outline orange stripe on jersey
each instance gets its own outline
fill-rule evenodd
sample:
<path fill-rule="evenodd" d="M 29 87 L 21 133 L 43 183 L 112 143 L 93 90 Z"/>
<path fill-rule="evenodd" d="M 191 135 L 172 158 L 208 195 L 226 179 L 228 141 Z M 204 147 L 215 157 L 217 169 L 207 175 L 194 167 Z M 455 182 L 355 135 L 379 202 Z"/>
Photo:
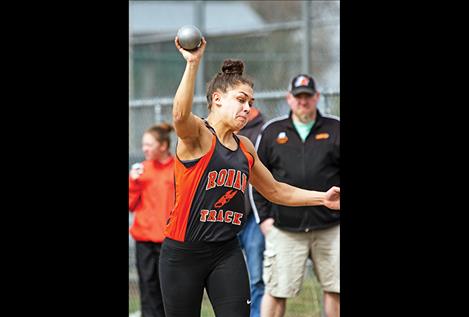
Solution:
<path fill-rule="evenodd" d="M 185 239 L 186 230 L 192 203 L 196 192 L 202 177 L 207 167 L 214 152 L 216 143 L 216 136 L 213 135 L 211 148 L 195 165 L 188 168 L 178 159 L 175 160 L 175 172 L 176 200 L 175 205 L 169 217 L 167 225 L 164 232 L 166 237 L 183 242 Z"/>
<path fill-rule="evenodd" d="M 241 140 L 240 140 L 239 144 L 242 151 L 246 157 L 248 161 L 249 171 L 249 175 L 251 175 L 251 169 L 254 163 L 254 158 L 252 154 L 248 151 Z"/>

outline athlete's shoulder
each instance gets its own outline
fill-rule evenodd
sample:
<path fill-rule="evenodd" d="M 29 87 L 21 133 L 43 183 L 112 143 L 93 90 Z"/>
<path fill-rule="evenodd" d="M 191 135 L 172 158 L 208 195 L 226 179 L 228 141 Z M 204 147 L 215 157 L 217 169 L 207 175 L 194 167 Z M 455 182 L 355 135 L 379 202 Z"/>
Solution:
<path fill-rule="evenodd" d="M 237 136 L 240 140 L 240 141 L 247 150 L 251 152 L 252 151 L 254 151 L 254 146 L 250 139 L 248 137 L 241 135 L 238 134 Z"/>

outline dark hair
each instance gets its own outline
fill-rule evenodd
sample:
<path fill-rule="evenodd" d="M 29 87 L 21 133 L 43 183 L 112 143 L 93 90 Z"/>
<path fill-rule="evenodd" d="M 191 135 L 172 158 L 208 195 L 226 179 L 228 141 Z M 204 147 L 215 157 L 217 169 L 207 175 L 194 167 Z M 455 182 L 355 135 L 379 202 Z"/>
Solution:
<path fill-rule="evenodd" d="M 239 60 L 226 59 L 221 68 L 221 72 L 218 72 L 210 81 L 207 86 L 207 91 L 206 96 L 208 104 L 208 109 L 211 110 L 212 100 L 212 95 L 214 91 L 219 91 L 225 94 L 228 88 L 232 88 L 239 84 L 248 84 L 252 89 L 254 85 L 251 79 L 243 75 L 244 65 L 243 61 Z"/>
<path fill-rule="evenodd" d="M 174 129 L 171 124 L 164 122 L 160 123 L 162 124 L 155 125 L 147 129 L 145 132 L 151 134 L 158 142 L 162 143 L 167 142 L 168 148 L 170 147 L 170 132 Z"/>

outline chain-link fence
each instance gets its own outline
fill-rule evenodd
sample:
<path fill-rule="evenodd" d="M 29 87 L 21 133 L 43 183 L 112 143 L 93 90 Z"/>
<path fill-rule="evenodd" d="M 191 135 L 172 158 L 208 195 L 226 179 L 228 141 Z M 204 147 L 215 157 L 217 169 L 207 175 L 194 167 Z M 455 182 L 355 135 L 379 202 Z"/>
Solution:
<path fill-rule="evenodd" d="M 170 106 L 185 68 L 185 61 L 174 45 L 174 37 L 179 27 L 184 24 L 195 24 L 202 29 L 208 43 L 199 71 L 196 86 L 194 113 L 200 116 L 206 116 L 205 93 L 205 84 L 219 71 L 224 59 L 242 59 L 245 64 L 245 73 L 253 79 L 256 103 L 267 118 L 287 112 L 284 96 L 290 80 L 295 75 L 306 72 L 315 78 L 319 90 L 323 95 L 321 107 L 337 115 L 339 107 L 333 108 L 340 90 L 339 80 L 340 76 L 339 15 L 340 1 L 183 1 L 176 3 L 140 1 L 130 1 L 130 9 L 129 86 L 131 101 L 129 140 L 130 156 L 137 155 L 142 131 L 162 119 L 170 120 Z M 153 27 L 142 22 L 147 20 L 155 21 Z"/>
<path fill-rule="evenodd" d="M 145 130 L 152 125 L 165 121 L 171 124 L 172 120 L 172 98 L 167 98 L 161 98 L 134 100 L 130 102 L 129 115 L 131 129 L 129 132 L 129 166 L 134 163 L 143 159 L 141 148 L 141 139 Z M 272 91 L 255 93 L 256 102 L 256 106 L 263 114 L 266 121 L 278 116 L 289 113 L 289 107 L 285 100 L 286 90 L 284 91 Z M 340 116 L 340 93 L 323 93 L 321 95 L 318 107 L 323 113 Z M 193 113 L 201 117 L 208 116 L 207 105 L 205 98 L 200 97 L 194 99 Z M 171 149 L 174 154 L 176 137 L 173 131 L 171 137 Z"/>
<path fill-rule="evenodd" d="M 340 22 L 339 17 L 340 1 L 317 1 L 129 1 L 129 8 L 129 108 L 129 165 L 142 160 L 141 139 L 145 130 L 155 124 L 172 121 L 172 99 L 176 91 L 185 67 L 185 61 L 174 45 L 174 37 L 179 27 L 186 24 L 193 24 L 199 27 L 207 40 L 207 46 L 197 79 L 193 108 L 193 113 L 203 118 L 208 115 L 205 95 L 205 85 L 219 70 L 225 59 L 242 59 L 245 64 L 245 73 L 254 81 L 254 93 L 256 107 L 263 113 L 266 121 L 290 111 L 285 99 L 289 82 L 292 77 L 300 73 L 307 73 L 315 77 L 321 96 L 318 108 L 324 113 L 340 116 L 340 49 L 339 44 Z M 129 313 L 139 309 L 138 279 L 135 264 L 135 243 L 129 236 Z M 173 131 L 171 138 L 171 152 L 175 151 L 176 137 Z M 133 221 L 130 215 L 129 224 Z"/>
<path fill-rule="evenodd" d="M 256 92 L 284 90 L 288 85 L 289 79 L 301 72 L 313 74 L 322 92 L 339 91 L 340 52 L 339 39 L 340 26 L 339 21 L 340 1 L 196 1 L 182 1 L 178 4 L 152 3 L 143 8 L 146 14 L 155 14 L 154 20 L 174 19 L 174 26 L 165 26 L 155 23 L 155 30 L 151 32 L 133 32 L 132 27 L 137 28 L 137 8 L 146 2 L 131 1 L 130 61 L 130 99 L 142 99 L 174 95 L 185 67 L 185 61 L 175 47 L 174 38 L 178 28 L 183 24 L 196 24 L 201 29 L 208 43 L 199 72 L 202 77 L 196 88 L 197 95 L 204 95 L 204 83 L 208 82 L 219 70 L 224 60 L 228 58 L 244 60 L 246 67 L 246 73 L 254 79 Z M 196 8 L 202 6 L 200 10 L 205 14 L 198 14 L 201 26 L 192 17 Z M 193 12 L 187 12 L 181 22 L 181 13 L 185 5 Z M 306 52 L 304 43 L 309 44 Z M 307 15 L 302 11 L 307 10 Z"/>

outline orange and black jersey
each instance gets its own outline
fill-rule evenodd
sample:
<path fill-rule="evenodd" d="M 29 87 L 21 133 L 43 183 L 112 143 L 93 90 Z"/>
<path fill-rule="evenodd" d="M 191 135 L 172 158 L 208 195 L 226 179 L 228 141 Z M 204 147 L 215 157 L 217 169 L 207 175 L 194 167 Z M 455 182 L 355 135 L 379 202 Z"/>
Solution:
<path fill-rule="evenodd" d="M 245 221 L 245 196 L 248 186 L 249 176 L 254 160 L 237 136 L 233 134 L 238 146 L 236 150 L 232 151 L 220 143 L 212 127 L 205 123 L 213 134 L 210 150 L 205 155 L 198 159 L 189 161 L 181 161 L 178 157 L 175 163 L 176 202 L 168 220 L 164 235 L 174 240 L 183 241 L 223 241 L 233 239 L 241 229 Z"/>

